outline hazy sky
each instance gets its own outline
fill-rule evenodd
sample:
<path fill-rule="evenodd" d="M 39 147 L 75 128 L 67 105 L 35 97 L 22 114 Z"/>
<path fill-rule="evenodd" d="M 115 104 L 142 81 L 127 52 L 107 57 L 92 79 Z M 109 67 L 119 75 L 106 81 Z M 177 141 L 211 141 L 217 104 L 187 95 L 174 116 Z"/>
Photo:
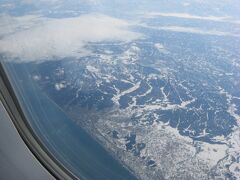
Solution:
<path fill-rule="evenodd" d="M 217 1 L 195 0 L 191 1 L 187 0 L 175 0 L 170 2 L 165 0 L 153 1 L 140 0 L 138 1 L 117 0 L 113 1 L 107 0 L 72 0 L 68 1 L 60 0 L 4 0 L 0 2 L 0 53 L 10 60 L 14 59 L 19 62 L 39 61 L 57 59 L 68 57 L 79 57 L 87 55 L 92 52 L 86 48 L 87 43 L 108 41 L 115 42 L 128 42 L 147 37 L 146 35 L 132 30 L 137 26 L 162 31 L 168 31 L 199 34 L 205 35 L 228 36 L 239 37 L 240 21 L 235 15 L 240 13 L 235 12 L 240 4 L 237 0 L 221 0 Z M 186 25 L 173 24 L 155 26 L 146 23 L 149 19 L 158 17 L 173 18 L 191 22 Z M 192 21 L 204 21 L 212 23 L 226 23 L 229 27 L 234 26 L 234 32 L 225 31 L 216 27 L 209 29 L 205 27 L 196 27 L 191 25 Z"/>

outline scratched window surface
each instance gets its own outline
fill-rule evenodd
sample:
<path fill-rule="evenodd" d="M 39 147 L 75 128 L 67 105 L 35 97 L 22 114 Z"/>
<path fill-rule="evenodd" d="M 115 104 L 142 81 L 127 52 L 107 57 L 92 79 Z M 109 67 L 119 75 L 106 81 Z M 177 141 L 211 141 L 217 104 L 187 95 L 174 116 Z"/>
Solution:
<path fill-rule="evenodd" d="M 77 177 L 89 179 L 191 179 L 240 179 L 240 2 L 236 0 L 175 0 L 171 1 L 163 0 L 71 0 L 67 1 L 59 0 L 2 0 L 0 4 L 0 59 L 5 65 L 11 80 L 32 127 L 52 154 Z"/>

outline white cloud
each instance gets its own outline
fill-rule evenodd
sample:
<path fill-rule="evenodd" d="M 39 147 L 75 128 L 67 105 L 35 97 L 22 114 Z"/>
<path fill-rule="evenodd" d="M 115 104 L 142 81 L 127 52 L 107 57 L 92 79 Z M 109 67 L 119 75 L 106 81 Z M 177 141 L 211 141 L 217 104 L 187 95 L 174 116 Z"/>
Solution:
<path fill-rule="evenodd" d="M 20 0 L 20 3 L 24 5 L 25 4 L 29 5 L 33 5 L 37 7 L 40 5 L 43 6 L 51 6 L 53 5 L 54 7 L 59 6 L 63 6 L 67 4 L 73 4 L 71 5 L 76 4 L 76 5 L 83 4 L 94 5 L 98 5 L 102 4 L 104 0 L 82 0 L 70 1 L 66 2 L 66 0 Z"/>
<path fill-rule="evenodd" d="M 232 34 L 225 32 L 224 32 L 213 30 L 205 30 L 197 28 L 190 27 L 176 26 L 162 26 L 164 27 L 160 27 L 157 29 L 162 30 L 170 31 L 179 32 L 194 33 L 197 34 L 210 35 L 223 36 L 228 36 Z"/>
<path fill-rule="evenodd" d="M 234 34 L 227 32 L 220 31 L 214 30 L 210 30 L 197 28 L 193 27 L 177 26 L 151 26 L 143 24 L 141 24 L 141 26 L 146 28 L 158 30 L 167 31 L 179 32 L 188 33 L 199 34 L 206 35 L 223 36 L 227 36 L 240 37 L 240 35 L 236 34 Z"/>
<path fill-rule="evenodd" d="M 58 3 L 62 1 L 60 0 L 37 0 L 39 1 L 33 0 L 21 0 L 21 3 L 25 4 L 29 4 L 44 3 L 49 3 L 47 4 L 52 3 Z"/>
<path fill-rule="evenodd" d="M 56 83 L 55 85 L 55 89 L 58 91 L 62 89 L 66 88 L 66 86 L 65 82 L 60 82 L 62 83 Z"/>
<path fill-rule="evenodd" d="M 162 45 L 164 44 L 159 43 L 155 43 L 154 46 L 160 53 L 168 53 L 168 52 L 164 46 Z"/>
<path fill-rule="evenodd" d="M 0 53 L 6 54 L 9 59 L 17 58 L 22 61 L 50 60 L 55 58 L 74 57 L 79 57 L 88 54 L 89 52 L 85 47 L 86 44 L 90 42 L 113 41 L 123 41 L 125 42 L 134 40 L 141 37 L 140 34 L 130 31 L 129 28 L 130 24 L 126 21 L 99 14 L 88 14 L 72 18 L 54 19 L 34 16 L 12 17 L 8 16 L 8 20 L 4 23 L 1 19 L 0 28 L 0 36 L 3 36 L 0 40 Z M 12 25 L 6 25 L 10 23 Z"/>
<path fill-rule="evenodd" d="M 190 6 L 190 3 L 188 2 L 184 2 L 181 4 L 185 7 Z"/>
<path fill-rule="evenodd" d="M 38 24 L 40 24 L 43 20 L 44 19 L 39 16 L 31 15 L 20 16 L 18 17 L 13 17 L 9 15 L 3 14 L 1 15 L 0 16 L 0 38 L 1 38 L 8 35 L 13 34 L 13 33 L 25 30 L 32 28 Z"/>
<path fill-rule="evenodd" d="M 172 17 L 179 18 L 190 19 L 201 20 L 205 20 L 219 22 L 227 22 L 236 24 L 240 24 L 240 22 L 239 21 L 235 21 L 230 18 L 232 17 L 226 16 L 204 16 L 194 15 L 186 13 L 172 13 L 156 12 L 150 12 L 145 14 L 145 17 L 150 18 L 159 17 L 157 16 L 168 17 Z"/>
<path fill-rule="evenodd" d="M 15 6 L 15 4 L 13 3 L 2 3 L 4 4 L 0 4 L 0 8 L 6 8 L 7 9 L 16 7 Z"/>

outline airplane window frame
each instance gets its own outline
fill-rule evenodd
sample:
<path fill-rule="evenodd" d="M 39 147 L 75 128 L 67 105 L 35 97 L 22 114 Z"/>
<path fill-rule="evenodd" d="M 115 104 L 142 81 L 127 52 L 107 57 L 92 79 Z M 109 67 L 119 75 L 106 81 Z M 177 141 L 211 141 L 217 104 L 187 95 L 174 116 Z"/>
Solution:
<path fill-rule="evenodd" d="M 30 125 L 20 104 L 17 96 L 12 85 L 7 72 L 4 66 L 4 62 L 0 62 L 0 100 L 3 104 L 19 134 L 29 149 L 33 154 L 36 158 L 43 166 L 54 178 L 59 179 L 79 179 L 58 161 L 54 156 L 44 145 L 38 137 Z"/>

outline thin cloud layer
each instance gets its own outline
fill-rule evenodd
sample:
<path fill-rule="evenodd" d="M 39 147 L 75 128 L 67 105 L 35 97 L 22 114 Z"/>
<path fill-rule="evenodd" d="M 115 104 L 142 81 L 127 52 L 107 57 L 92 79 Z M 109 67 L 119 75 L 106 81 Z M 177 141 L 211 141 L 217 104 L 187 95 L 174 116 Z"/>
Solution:
<path fill-rule="evenodd" d="M 145 17 L 149 18 L 160 17 L 158 16 L 166 17 L 170 17 L 181 18 L 188 19 L 203 20 L 219 22 L 227 22 L 236 24 L 240 24 L 240 22 L 239 21 L 235 21 L 233 20 L 228 16 L 204 16 L 194 15 L 186 13 L 172 13 L 156 12 L 150 12 L 145 14 Z"/>
<path fill-rule="evenodd" d="M 6 22 L 16 22 L 9 26 L 5 26 L 3 22 L 1 25 L 0 36 L 3 36 L 0 40 L 0 53 L 5 55 L 9 59 L 13 59 L 26 62 L 33 61 L 41 61 L 67 57 L 80 57 L 89 54 L 89 50 L 84 47 L 90 42 L 113 41 L 119 41 L 128 42 L 140 38 L 141 34 L 130 31 L 129 28 L 130 24 L 126 21 L 99 14 L 89 14 L 87 15 L 83 15 L 79 17 L 58 19 L 54 19 L 41 17 L 29 16 L 19 18 L 9 17 Z M 12 32 L 7 34 L 6 32 Z"/>
<path fill-rule="evenodd" d="M 219 31 L 213 30 L 207 30 L 196 28 L 191 27 L 177 26 L 164 26 L 157 28 L 160 30 L 170 31 L 179 32 L 191 33 L 198 34 L 207 35 L 224 36 L 236 36 L 232 34 L 231 33 Z"/>
<path fill-rule="evenodd" d="M 226 36 L 239 37 L 240 35 L 236 34 L 234 34 L 227 32 L 220 31 L 214 30 L 209 30 L 192 27 L 178 26 L 150 26 L 145 24 L 141 24 L 141 27 L 157 30 L 164 31 L 168 31 L 177 32 L 188 33 L 204 35 L 222 36 Z"/>

